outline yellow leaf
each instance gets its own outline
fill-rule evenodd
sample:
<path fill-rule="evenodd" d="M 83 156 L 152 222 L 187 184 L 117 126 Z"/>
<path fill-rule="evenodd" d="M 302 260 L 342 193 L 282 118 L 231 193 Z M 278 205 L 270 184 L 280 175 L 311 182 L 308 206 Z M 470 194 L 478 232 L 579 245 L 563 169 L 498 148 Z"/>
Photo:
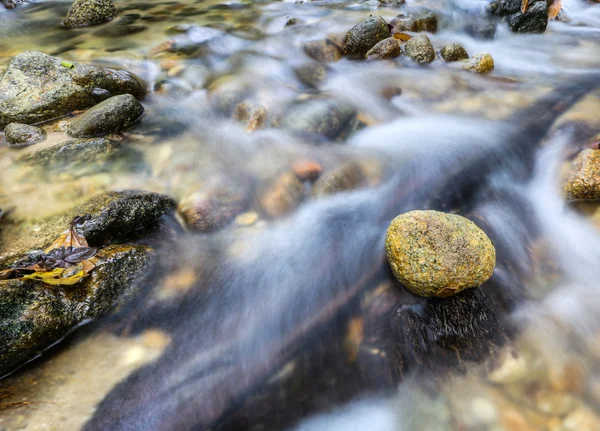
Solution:
<path fill-rule="evenodd" d="M 399 40 L 403 42 L 405 42 L 411 39 L 413 37 L 406 33 L 396 33 L 394 34 L 393 35 L 394 39 Z"/>
<path fill-rule="evenodd" d="M 38 272 L 22 277 L 25 279 L 34 279 L 50 285 L 73 285 L 77 283 L 88 274 L 96 266 L 89 261 L 83 261 L 72 267 L 67 269 L 63 268 L 56 268 L 51 271 L 42 272 Z"/>

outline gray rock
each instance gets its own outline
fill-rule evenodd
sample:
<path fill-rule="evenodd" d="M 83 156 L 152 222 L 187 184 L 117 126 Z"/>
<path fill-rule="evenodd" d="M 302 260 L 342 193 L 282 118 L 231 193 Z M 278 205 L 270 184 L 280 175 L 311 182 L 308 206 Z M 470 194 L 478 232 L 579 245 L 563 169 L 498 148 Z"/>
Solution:
<path fill-rule="evenodd" d="M 506 17 L 506 20 L 511 30 L 511 31 L 519 33 L 543 33 L 546 29 L 548 21 L 548 7 L 546 1 L 539 1 L 530 5 L 530 6 L 525 14 L 520 11 Z"/>
<path fill-rule="evenodd" d="M 100 68 L 80 63 L 74 63 L 33 51 L 28 51 L 14 57 L 0 81 L 0 128 L 14 121 L 29 124 L 60 117 L 72 111 L 91 107 L 109 96 L 128 93 L 137 98 L 143 97 L 146 91 L 140 81 L 127 72 Z"/>
<path fill-rule="evenodd" d="M 23 147 L 32 145 L 40 142 L 46 139 L 46 134 L 44 130 L 38 127 L 17 123 L 10 123 L 4 128 L 5 138 L 9 147 Z"/>
<path fill-rule="evenodd" d="M 394 38 L 390 37 L 383 40 L 379 42 L 372 48 L 367 52 L 366 57 L 369 60 L 385 59 L 390 58 L 398 57 L 402 53 L 400 42 Z"/>
<path fill-rule="evenodd" d="M 79 325 L 85 321 L 105 314 L 126 297 L 133 294 L 152 261 L 153 253 L 149 247 L 138 245 L 117 245 L 104 248 L 93 258 L 96 266 L 89 275 L 73 286 L 50 286 L 38 280 L 18 279 L 0 280 L 0 369 L 0 376 L 5 375 L 26 362 L 38 356 L 47 348 L 61 339 Z"/>
<path fill-rule="evenodd" d="M 65 27 L 72 28 L 93 26 L 105 23 L 112 20 L 118 15 L 118 11 L 111 0 L 75 0 L 68 12 L 63 24 Z"/>
<path fill-rule="evenodd" d="M 327 69 L 321 64 L 317 62 L 312 62 L 301 65 L 293 70 L 297 78 L 303 83 L 309 87 L 316 89 L 318 89 L 327 78 Z"/>
<path fill-rule="evenodd" d="M 435 52 L 432 44 L 428 36 L 424 35 L 417 35 L 405 43 L 404 48 L 406 54 L 414 61 L 420 64 L 426 64 L 432 62 L 435 58 Z"/>
<path fill-rule="evenodd" d="M 445 61 L 450 62 L 468 59 L 468 54 L 464 47 L 456 43 L 451 43 L 446 45 L 440 50 L 440 54 Z"/>
<path fill-rule="evenodd" d="M 142 154 L 136 150 L 121 143 L 104 138 L 80 139 L 72 140 L 46 148 L 19 158 L 17 162 L 32 166 L 36 171 L 31 174 L 38 173 L 43 176 L 62 174 L 68 174 L 75 178 L 103 172 L 121 171 L 132 171 L 144 166 Z"/>
<path fill-rule="evenodd" d="M 344 41 L 344 54 L 350 58 L 361 59 L 365 58 L 366 53 L 376 44 L 382 40 L 390 36 L 390 29 L 386 21 L 382 17 L 376 16 L 363 21 L 353 27 L 346 35 Z"/>
<path fill-rule="evenodd" d="M 354 108 L 344 103 L 335 100 L 325 99 L 318 99 L 294 104 L 288 109 L 282 121 L 282 125 L 286 128 L 296 133 L 310 135 L 318 135 L 330 139 L 339 139 L 345 137 L 353 127 L 357 112 Z"/>
<path fill-rule="evenodd" d="M 410 32 L 428 32 L 433 33 L 437 32 L 438 26 L 438 20 L 436 15 L 433 11 L 426 9 L 417 9 L 404 15 L 403 13 L 390 21 L 390 25 L 392 25 L 392 33 L 403 32 L 409 31 Z"/>
<path fill-rule="evenodd" d="M 129 94 L 125 94 L 112 97 L 95 106 L 71 122 L 68 127 L 67 132 L 71 137 L 89 137 L 100 136 L 116 132 L 121 131 L 135 123 L 140 119 L 144 112 L 144 108 L 135 97 Z"/>
<path fill-rule="evenodd" d="M 479 18 L 473 18 L 465 27 L 465 32 L 473 37 L 477 39 L 486 40 L 491 40 L 495 37 L 496 31 L 496 22 L 492 20 Z"/>

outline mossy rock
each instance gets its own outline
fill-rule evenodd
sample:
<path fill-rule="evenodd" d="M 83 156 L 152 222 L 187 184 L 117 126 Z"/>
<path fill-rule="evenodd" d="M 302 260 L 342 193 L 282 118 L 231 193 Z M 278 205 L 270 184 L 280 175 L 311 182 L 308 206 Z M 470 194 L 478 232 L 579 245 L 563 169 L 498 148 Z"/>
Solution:
<path fill-rule="evenodd" d="M 76 230 L 83 235 L 91 246 L 96 246 L 136 238 L 154 228 L 162 217 L 176 207 L 174 200 L 167 196 L 155 193 L 129 190 L 130 191 L 109 192 L 95 197 L 83 204 L 75 207 L 65 213 L 35 222 L 12 225 L 8 218 L 0 233 L 0 264 L 3 257 L 9 256 L 47 247 L 67 229 L 71 221 L 77 216 L 84 218 L 75 225 Z"/>
<path fill-rule="evenodd" d="M 125 71 L 117 71 L 69 61 L 34 51 L 27 51 L 13 58 L 0 81 L 0 129 L 12 122 L 32 124 L 62 116 L 76 110 L 86 109 L 111 96 L 128 93 L 137 98 L 143 97 L 146 89 L 139 80 Z"/>
<path fill-rule="evenodd" d="M 364 59 L 368 51 L 379 42 L 390 36 L 390 29 L 386 21 L 379 16 L 369 18 L 356 25 L 345 35 L 343 53 L 347 56 L 356 59 Z"/>
<path fill-rule="evenodd" d="M 600 200 L 600 150 L 594 149 L 587 149 L 580 152 L 573 161 L 570 173 L 564 188 L 564 192 L 567 199 L 572 200 Z"/>
<path fill-rule="evenodd" d="M 10 123 L 4 128 L 5 139 L 9 147 L 16 148 L 29 146 L 44 141 L 46 138 L 46 134 L 44 130 L 38 127 L 19 123 Z"/>
<path fill-rule="evenodd" d="M 110 21 L 118 15 L 118 12 L 115 6 L 111 0 L 75 0 L 68 12 L 63 24 L 66 27 L 70 28 L 87 27 L 102 24 Z"/>
<path fill-rule="evenodd" d="M 494 245 L 484 232 L 471 221 L 461 216 L 434 211 L 412 211 L 395 217 L 389 226 L 385 241 L 386 250 L 390 266 L 395 276 L 408 290 L 417 295 L 425 297 L 448 297 L 468 288 L 480 286 L 492 276 L 495 267 L 496 255 Z"/>
<path fill-rule="evenodd" d="M 96 266 L 89 275 L 73 286 L 52 286 L 36 280 L 16 279 L 0 280 L 0 377 L 41 354 L 44 350 L 61 339 L 84 321 L 103 315 L 128 296 L 133 294 L 139 282 L 147 272 L 154 254 L 150 247 L 139 245 L 113 245 L 100 250 L 95 258 Z"/>

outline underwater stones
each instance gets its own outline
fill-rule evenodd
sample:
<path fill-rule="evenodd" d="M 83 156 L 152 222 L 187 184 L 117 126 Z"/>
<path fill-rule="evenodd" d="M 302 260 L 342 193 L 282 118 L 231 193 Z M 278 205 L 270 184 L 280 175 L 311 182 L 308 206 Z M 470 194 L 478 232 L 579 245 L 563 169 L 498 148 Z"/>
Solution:
<path fill-rule="evenodd" d="M 151 248 L 141 245 L 113 245 L 100 250 L 94 258 L 96 266 L 89 275 L 73 286 L 50 286 L 38 280 L 18 279 L 0 280 L 0 369 L 0 377 L 12 371 L 19 366 L 36 357 L 47 348 L 65 336 L 77 326 L 85 321 L 107 313 L 125 297 L 134 293 L 136 287 L 152 261 L 153 253 Z"/>
<path fill-rule="evenodd" d="M 392 27 L 392 33 L 405 32 L 428 32 L 433 33 L 437 32 L 438 26 L 438 20 L 436 14 L 432 11 L 427 9 L 423 9 L 405 14 L 400 14 L 389 22 Z"/>
<path fill-rule="evenodd" d="M 294 172 L 290 171 L 281 174 L 272 181 L 260 194 L 258 199 L 264 213 L 271 218 L 282 216 L 290 212 L 294 209 L 303 201 L 305 196 L 304 189 L 304 185 L 298 178 Z"/>
<path fill-rule="evenodd" d="M 479 286 L 491 277 L 495 267 L 496 255 L 494 245 L 484 232 L 471 221 L 461 216 L 434 211 L 411 211 L 393 219 L 388 229 L 385 240 L 385 246 L 390 266 L 395 276 L 408 290 L 417 295 L 425 297 L 448 297 L 465 289 Z"/>
<path fill-rule="evenodd" d="M 361 187 L 367 183 L 367 177 L 360 163 L 352 161 L 343 164 L 332 170 L 323 174 L 313 185 L 313 195 L 316 197 L 324 196 L 340 192 L 352 190 Z"/>
<path fill-rule="evenodd" d="M 331 99 L 315 99 L 299 103 L 292 104 L 287 110 L 282 120 L 282 125 L 286 128 L 298 134 L 305 135 L 318 135 L 325 138 L 332 139 L 339 139 L 345 137 L 350 131 L 357 115 L 357 111 L 351 106 L 339 101 Z"/>
<path fill-rule="evenodd" d="M 414 61 L 420 64 L 426 64 L 432 62 L 435 58 L 435 52 L 432 44 L 428 36 L 424 35 L 417 35 L 406 42 L 404 46 L 405 53 Z"/>
<path fill-rule="evenodd" d="M 128 93 L 137 98 L 143 97 L 145 90 L 141 82 L 125 71 L 116 71 L 79 63 L 75 63 L 34 51 L 28 51 L 14 57 L 0 81 L 0 128 L 14 121 L 29 124 L 58 117 L 73 111 L 90 107 L 109 96 Z"/>
<path fill-rule="evenodd" d="M 489 53 L 482 52 L 474 54 L 470 59 L 464 61 L 462 67 L 467 70 L 478 73 L 486 73 L 490 71 L 494 68 L 494 61 L 492 56 Z"/>
<path fill-rule="evenodd" d="M 38 127 L 17 123 L 10 123 L 4 128 L 5 139 L 9 147 L 15 148 L 29 146 L 45 140 L 46 134 L 44 130 Z"/>
<path fill-rule="evenodd" d="M 358 59 L 363 59 L 368 51 L 376 44 L 382 40 L 390 36 L 390 29 L 386 21 L 382 18 L 378 16 L 369 18 L 355 25 L 345 36 L 343 50 L 345 55 L 351 58 Z"/>
<path fill-rule="evenodd" d="M 63 24 L 65 27 L 70 28 L 87 27 L 102 24 L 112 20 L 118 15 L 118 11 L 111 0 L 75 0 L 68 12 Z"/>
<path fill-rule="evenodd" d="M 366 59 L 371 60 L 384 59 L 398 57 L 401 53 L 401 46 L 399 41 L 392 37 L 383 40 L 379 42 L 372 48 L 366 53 Z"/>
<path fill-rule="evenodd" d="M 295 68 L 294 69 L 294 73 L 297 78 L 304 84 L 309 87 L 314 89 L 318 89 L 327 78 L 327 69 L 321 64 L 317 62 L 309 62 L 311 63 L 306 63 Z"/>
<path fill-rule="evenodd" d="M 580 152 L 574 160 L 573 160 L 568 178 L 564 187 L 564 193 L 567 199 L 572 200 L 595 200 L 600 199 L 600 150 L 592 149 L 587 149 Z"/>
<path fill-rule="evenodd" d="M 319 62 L 323 63 L 327 63 L 339 61 L 342 57 L 342 53 L 339 47 L 329 40 L 323 41 L 311 41 L 304 44 L 304 50 L 307 55 L 313 59 Z"/>
<path fill-rule="evenodd" d="M 196 190 L 184 196 L 178 206 L 178 212 L 185 222 L 186 226 L 193 231 L 205 233 L 211 233 L 219 230 L 225 227 L 233 221 L 236 217 L 247 209 L 251 200 L 248 195 L 242 191 L 231 187 L 221 186 L 207 189 L 208 190 Z"/>
<path fill-rule="evenodd" d="M 450 62 L 468 59 L 468 54 L 464 47 L 459 44 L 455 43 L 451 43 L 444 46 L 440 51 L 440 55 L 445 61 Z"/>
<path fill-rule="evenodd" d="M 128 127 L 138 121 L 144 113 L 144 108 L 135 97 L 129 94 L 125 94 L 112 97 L 96 105 L 70 123 L 66 132 L 71 136 L 76 137 L 90 137 L 99 136 L 120 131 Z"/>

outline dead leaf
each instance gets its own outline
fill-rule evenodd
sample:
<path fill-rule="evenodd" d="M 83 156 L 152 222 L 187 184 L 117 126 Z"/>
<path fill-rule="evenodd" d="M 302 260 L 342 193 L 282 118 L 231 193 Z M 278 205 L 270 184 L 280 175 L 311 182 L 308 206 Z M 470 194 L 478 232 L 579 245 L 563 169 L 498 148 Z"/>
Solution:
<path fill-rule="evenodd" d="M 72 247 L 75 248 L 85 247 L 89 247 L 85 237 L 78 233 L 71 224 L 68 229 L 63 232 L 50 246 L 44 249 L 44 253 L 48 253 L 55 249 Z"/>
<path fill-rule="evenodd" d="M 394 39 L 399 40 L 403 42 L 405 42 L 411 39 L 412 37 L 412 36 L 406 33 L 397 33 L 393 34 Z"/>

